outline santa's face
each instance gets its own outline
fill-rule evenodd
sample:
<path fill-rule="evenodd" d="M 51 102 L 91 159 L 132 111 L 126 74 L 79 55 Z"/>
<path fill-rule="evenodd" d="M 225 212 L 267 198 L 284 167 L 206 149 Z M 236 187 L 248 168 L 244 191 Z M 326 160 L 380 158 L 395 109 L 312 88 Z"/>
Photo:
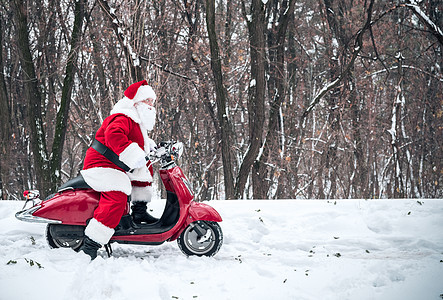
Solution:
<path fill-rule="evenodd" d="M 136 109 L 141 121 L 141 125 L 147 129 L 149 131 L 150 131 L 154 128 L 156 116 L 156 110 L 153 105 L 155 100 L 151 99 L 147 99 L 136 103 L 135 106 Z"/>

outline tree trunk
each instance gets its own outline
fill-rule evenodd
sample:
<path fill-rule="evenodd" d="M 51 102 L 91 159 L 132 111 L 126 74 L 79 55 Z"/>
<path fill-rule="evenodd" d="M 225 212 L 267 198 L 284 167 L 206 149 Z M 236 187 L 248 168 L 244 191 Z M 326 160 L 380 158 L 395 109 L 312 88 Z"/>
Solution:
<path fill-rule="evenodd" d="M 63 149 L 66 133 L 69 111 L 71 100 L 72 89 L 74 81 L 74 77 L 76 72 L 75 67 L 77 60 L 81 38 L 82 27 L 84 16 L 84 7 L 85 3 L 84 0 L 80 0 L 75 2 L 75 8 L 74 12 L 75 16 L 70 45 L 71 47 L 68 57 L 63 85 L 62 94 L 60 105 L 57 115 L 56 120 L 54 139 L 50 164 L 50 171 L 51 181 L 53 184 L 52 188 L 55 189 L 60 184 L 61 174 L 61 164 Z"/>
<path fill-rule="evenodd" d="M 351 191 L 353 196 L 362 198 L 367 199 L 370 197 L 369 188 L 369 169 L 367 165 L 368 158 L 364 154 L 363 145 L 365 140 L 362 136 L 361 130 L 362 110 L 361 112 L 362 106 L 359 102 L 354 92 L 352 92 L 350 101 L 351 105 L 351 121 L 353 140 L 354 152 L 354 165 L 356 166 L 355 171 L 354 177 L 351 183 Z"/>
<path fill-rule="evenodd" d="M 401 159 L 400 160 L 401 155 L 400 151 L 401 147 L 400 134 L 402 118 L 403 95 L 402 86 L 403 77 L 402 66 L 402 58 L 400 53 L 398 60 L 398 68 L 400 77 L 397 89 L 397 93 L 393 105 L 392 116 L 391 129 L 388 131 L 391 135 L 391 143 L 393 155 L 393 180 L 394 178 L 393 194 L 394 198 L 405 198 L 405 192 L 403 178 L 403 171 Z"/>
<path fill-rule="evenodd" d="M 38 80 L 36 74 L 30 49 L 27 22 L 27 11 L 25 1 L 14 0 L 13 3 L 17 29 L 17 44 L 23 70 L 23 76 L 25 96 L 27 103 L 27 111 L 29 124 L 31 131 L 31 148 L 33 152 L 35 173 L 36 173 L 38 187 L 42 194 L 50 193 L 51 189 L 51 178 L 49 173 L 48 156 L 42 118 L 42 112 L 41 108 L 42 98 Z"/>
<path fill-rule="evenodd" d="M 270 178 L 267 176 L 273 176 L 274 171 L 268 175 L 267 168 L 267 164 L 273 151 L 277 153 L 278 145 L 278 137 L 280 114 L 280 108 L 283 101 L 286 97 L 286 80 L 284 67 L 285 61 L 286 34 L 289 22 L 289 18 L 293 13 L 295 4 L 295 0 L 290 0 L 286 7 L 279 9 L 283 13 L 279 15 L 277 10 L 273 11 L 278 19 L 275 23 L 279 25 L 271 28 L 268 37 L 269 61 L 270 61 L 269 70 L 268 91 L 270 102 L 270 107 L 268 128 L 263 148 L 263 152 L 259 159 L 255 162 L 252 173 L 254 196 L 256 198 L 263 199 L 267 198 L 270 185 Z"/>
<path fill-rule="evenodd" d="M 249 148 L 241 164 L 237 177 L 235 189 L 235 195 L 237 199 L 242 197 L 251 168 L 255 161 L 260 158 L 258 156 L 263 143 L 263 137 L 265 114 L 265 107 L 264 103 L 265 99 L 266 83 L 265 78 L 266 56 L 265 51 L 266 47 L 265 30 L 266 26 L 265 21 L 265 11 L 263 2 L 260 0 L 252 0 L 250 18 L 246 17 L 248 26 L 251 62 L 251 82 L 249 86 L 248 104 L 249 130 Z"/>
<path fill-rule="evenodd" d="M 215 24 L 215 0 L 206 0 L 206 20 L 211 53 L 211 69 L 214 77 L 216 93 L 217 112 L 217 116 L 221 129 L 221 144 L 223 167 L 225 190 L 226 199 L 234 199 L 234 187 L 232 165 L 233 164 L 231 146 L 230 129 L 229 118 L 227 108 L 227 93 L 223 83 L 223 76 L 221 64 L 220 50 L 218 45 Z"/>
<path fill-rule="evenodd" d="M 328 198 L 332 199 L 336 197 L 337 187 L 337 138 L 340 121 L 340 115 L 339 111 L 341 96 L 341 90 L 338 86 L 331 90 L 331 91 L 326 98 L 328 105 L 328 122 L 330 131 L 327 142 L 325 146 L 326 158 L 326 176 L 329 180 L 330 184 L 330 190 Z M 333 0 L 324 0 L 326 16 L 331 34 L 329 35 L 328 42 L 327 51 L 329 58 L 329 75 L 331 80 L 340 76 L 341 67 L 339 59 L 339 51 L 342 50 L 346 53 L 346 48 L 348 43 L 344 29 L 340 26 L 343 21 L 343 8 L 339 5 L 338 9 L 334 11 Z"/>
<path fill-rule="evenodd" d="M 42 93 L 39 87 L 40 84 L 36 75 L 35 69 L 29 43 L 26 3 L 23 1 L 15 0 L 13 3 L 17 27 L 18 39 L 17 43 L 19 50 L 21 62 L 23 70 L 25 97 L 27 101 L 29 123 L 31 130 L 31 143 L 34 159 L 34 166 L 37 178 L 38 188 L 43 196 L 52 193 L 56 188 L 60 180 L 61 159 L 66 132 L 66 127 L 68 116 L 74 73 L 74 65 L 77 59 L 78 48 L 81 35 L 83 17 L 84 1 L 77 1 L 75 5 L 75 15 L 74 26 L 71 39 L 71 49 L 68 58 L 62 92 L 62 97 L 56 120 L 56 126 L 54 139 L 51 156 L 48 155 L 47 146 L 42 117 Z"/>
<path fill-rule="evenodd" d="M 0 199 L 7 200 L 7 196 L 5 182 L 7 182 L 9 175 L 9 157 L 11 133 L 11 127 L 10 110 L 8 100 L 9 98 L 7 92 L 5 80 L 4 76 L 2 71 L 0 74 L 0 130 L 1 147 L 0 152 L 1 156 L 0 163 Z M 3 70 L 3 42 L 0 48 L 0 71 Z M 3 41 L 2 37 L 3 33 L 2 29 L 2 25 L 0 22 L 0 41 Z"/>

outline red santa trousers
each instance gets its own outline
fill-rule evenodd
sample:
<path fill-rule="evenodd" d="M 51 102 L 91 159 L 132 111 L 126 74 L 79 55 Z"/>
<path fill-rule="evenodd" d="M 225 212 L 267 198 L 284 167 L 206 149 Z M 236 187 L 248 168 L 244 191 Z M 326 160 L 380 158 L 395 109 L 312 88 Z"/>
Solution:
<path fill-rule="evenodd" d="M 99 220 L 105 225 L 110 228 L 114 228 L 118 225 L 121 218 L 125 210 L 127 203 L 128 196 L 122 192 L 118 191 L 110 191 L 108 192 L 102 192 L 100 199 L 100 204 L 94 212 L 94 219 Z"/>

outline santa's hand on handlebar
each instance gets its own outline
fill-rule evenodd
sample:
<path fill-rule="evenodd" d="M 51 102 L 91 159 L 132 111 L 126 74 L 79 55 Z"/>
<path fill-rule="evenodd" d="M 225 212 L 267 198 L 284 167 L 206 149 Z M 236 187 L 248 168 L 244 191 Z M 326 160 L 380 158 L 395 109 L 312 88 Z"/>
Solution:
<path fill-rule="evenodd" d="M 154 156 L 158 158 L 161 158 L 165 153 L 166 155 L 166 148 L 164 147 L 160 147 L 156 149 L 154 153 Z"/>

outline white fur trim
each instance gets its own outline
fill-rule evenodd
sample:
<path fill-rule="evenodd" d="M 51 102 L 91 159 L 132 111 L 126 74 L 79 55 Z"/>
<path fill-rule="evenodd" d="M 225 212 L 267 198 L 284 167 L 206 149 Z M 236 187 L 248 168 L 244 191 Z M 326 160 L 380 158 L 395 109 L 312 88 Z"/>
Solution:
<path fill-rule="evenodd" d="M 143 149 L 141 149 L 137 143 L 133 142 L 127 147 L 126 147 L 124 151 L 120 153 L 119 157 L 120 161 L 121 161 L 127 165 L 130 169 L 134 169 L 135 168 L 140 167 L 139 163 L 144 160 L 144 159 L 146 155 Z"/>
<path fill-rule="evenodd" d="M 140 118 L 136 109 L 134 106 L 134 101 L 126 97 L 124 97 L 116 103 L 110 113 L 110 115 L 116 114 L 118 113 L 123 114 L 127 116 L 137 123 L 140 124 L 141 122 Z"/>
<path fill-rule="evenodd" d="M 152 195 L 152 186 L 140 187 L 134 186 L 132 190 L 131 197 L 131 201 L 136 201 L 149 203 L 151 201 Z"/>
<path fill-rule="evenodd" d="M 151 149 L 151 145 L 152 143 L 147 139 L 149 139 L 147 133 L 148 130 L 141 124 L 141 120 L 138 113 L 133 101 L 126 97 L 124 97 L 116 103 L 111 111 L 110 115 L 119 113 L 125 115 L 131 119 L 138 124 L 139 124 L 144 140 L 144 149 L 146 153 L 149 153 Z"/>
<path fill-rule="evenodd" d="M 85 230 L 85 235 L 96 242 L 102 244 L 100 245 L 104 245 L 108 243 L 110 239 L 113 235 L 115 231 L 114 229 L 106 226 L 100 222 L 93 218 L 94 219 L 91 219 Z"/>
<path fill-rule="evenodd" d="M 120 191 L 126 194 L 126 195 L 130 195 L 132 190 L 131 183 L 129 177 L 125 173 L 115 169 L 109 168 L 96 167 L 80 171 L 86 183 L 93 189 L 99 192 L 116 191 Z"/>
<path fill-rule="evenodd" d="M 140 168 L 133 169 L 133 173 L 129 172 L 126 173 L 130 180 L 133 181 L 148 182 L 152 182 L 153 180 L 152 176 L 148 168 L 149 167 L 144 166 Z"/>
<path fill-rule="evenodd" d="M 147 85 L 143 85 L 139 87 L 133 99 L 134 103 L 145 100 L 150 98 L 154 100 L 155 102 L 156 98 L 156 95 L 154 91 L 151 86 Z"/>

